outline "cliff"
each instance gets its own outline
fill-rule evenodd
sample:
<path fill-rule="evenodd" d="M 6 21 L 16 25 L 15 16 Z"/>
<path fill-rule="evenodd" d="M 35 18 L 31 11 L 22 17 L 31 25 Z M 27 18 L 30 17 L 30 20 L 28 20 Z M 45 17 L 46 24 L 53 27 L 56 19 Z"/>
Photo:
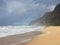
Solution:
<path fill-rule="evenodd" d="M 32 25 L 40 25 L 51 26 L 49 25 L 56 26 L 60 26 L 60 3 L 57 5 L 56 5 L 55 9 L 51 12 L 46 12 L 43 17 L 41 17 L 35 20 L 30 23 Z"/>

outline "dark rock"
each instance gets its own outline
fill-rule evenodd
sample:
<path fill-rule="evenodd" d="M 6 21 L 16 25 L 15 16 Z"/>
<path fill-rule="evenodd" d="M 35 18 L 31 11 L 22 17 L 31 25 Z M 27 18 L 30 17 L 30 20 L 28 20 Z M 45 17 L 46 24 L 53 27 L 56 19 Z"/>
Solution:
<path fill-rule="evenodd" d="M 49 25 L 54 26 L 60 26 L 60 3 L 59 3 L 52 12 L 46 12 L 43 17 L 41 17 L 36 20 L 31 22 L 31 25 L 40 25 L 51 26 Z"/>

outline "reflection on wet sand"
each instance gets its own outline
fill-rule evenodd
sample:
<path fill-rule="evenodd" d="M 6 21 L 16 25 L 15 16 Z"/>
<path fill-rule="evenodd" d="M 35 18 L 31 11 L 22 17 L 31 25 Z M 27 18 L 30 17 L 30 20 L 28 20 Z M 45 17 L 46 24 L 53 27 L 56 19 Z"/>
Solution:
<path fill-rule="evenodd" d="M 43 32 L 36 31 L 33 31 L 29 32 L 21 34 L 12 35 L 4 37 L 1 37 L 0 40 L 0 45 L 16 45 L 21 43 L 25 43 L 29 41 L 35 36 L 41 34 Z"/>
<path fill-rule="evenodd" d="M 45 34 L 39 35 L 35 37 L 29 42 L 28 42 L 25 44 L 17 44 L 20 45 L 60 45 L 60 26 L 51 26 L 49 27 L 48 27 L 42 31 L 46 33 Z M 48 32 L 50 33 L 47 33 Z"/>

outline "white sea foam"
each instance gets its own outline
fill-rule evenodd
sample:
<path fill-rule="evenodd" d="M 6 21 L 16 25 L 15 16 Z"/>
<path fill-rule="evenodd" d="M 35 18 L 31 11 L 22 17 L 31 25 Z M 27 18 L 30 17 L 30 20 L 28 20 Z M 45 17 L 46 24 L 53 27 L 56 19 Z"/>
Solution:
<path fill-rule="evenodd" d="M 0 37 L 2 37 L 10 35 L 20 34 L 33 31 L 37 30 L 42 29 L 45 27 L 43 26 L 0 26 Z"/>

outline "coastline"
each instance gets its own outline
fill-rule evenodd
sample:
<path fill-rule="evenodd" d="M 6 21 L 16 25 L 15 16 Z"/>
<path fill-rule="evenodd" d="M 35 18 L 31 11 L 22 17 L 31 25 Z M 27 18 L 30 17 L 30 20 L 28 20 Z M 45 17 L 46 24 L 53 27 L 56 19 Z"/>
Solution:
<path fill-rule="evenodd" d="M 50 26 L 48 27 L 42 31 L 45 32 L 44 34 L 40 35 L 34 37 L 31 41 L 24 44 L 20 44 L 23 45 L 60 45 L 60 26 Z M 18 45 L 20 45 L 19 43 Z M 48 32 L 50 33 L 47 33 Z"/>
<path fill-rule="evenodd" d="M 33 31 L 29 32 L 22 34 L 10 35 L 11 36 L 1 37 L 0 40 L 0 45 L 15 45 L 19 44 L 24 43 L 31 40 L 34 36 L 41 34 L 43 32 L 36 31 Z"/>

